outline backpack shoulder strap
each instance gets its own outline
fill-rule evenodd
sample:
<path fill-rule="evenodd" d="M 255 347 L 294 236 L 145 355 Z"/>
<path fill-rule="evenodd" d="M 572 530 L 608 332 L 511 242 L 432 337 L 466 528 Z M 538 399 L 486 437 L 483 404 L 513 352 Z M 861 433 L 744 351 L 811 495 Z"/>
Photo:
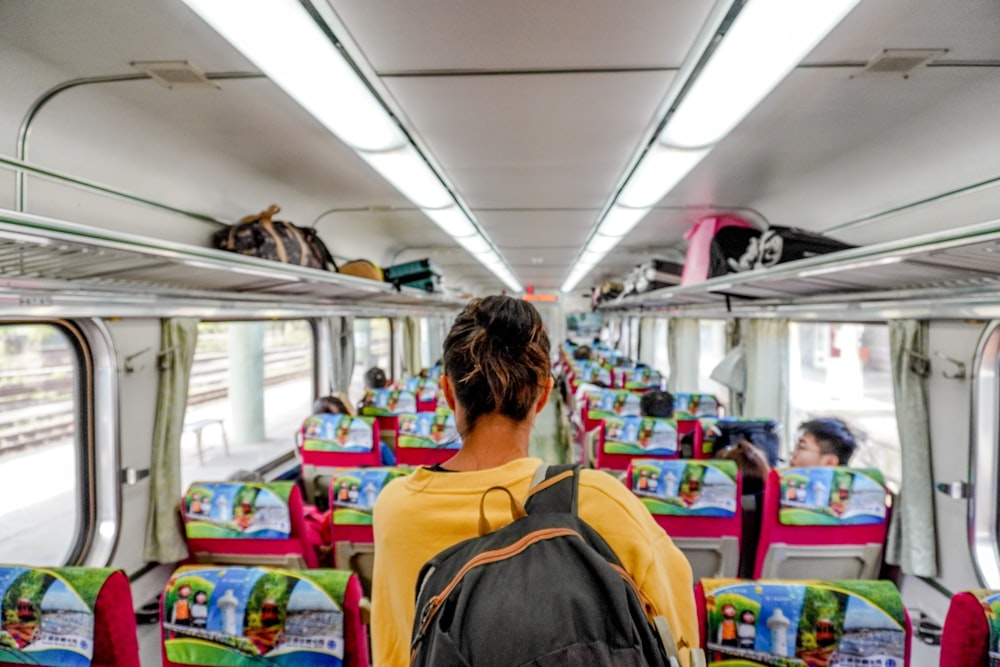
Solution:
<path fill-rule="evenodd" d="M 525 504 L 525 508 L 528 514 L 555 513 L 569 513 L 575 516 L 577 512 L 578 482 L 580 465 L 570 464 L 554 465 L 542 464 L 536 471 Z"/>

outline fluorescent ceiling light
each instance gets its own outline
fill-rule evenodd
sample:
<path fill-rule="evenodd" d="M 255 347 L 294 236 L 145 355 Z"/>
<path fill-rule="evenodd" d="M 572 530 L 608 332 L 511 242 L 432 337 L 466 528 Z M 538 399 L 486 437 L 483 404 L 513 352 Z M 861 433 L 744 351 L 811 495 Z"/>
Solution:
<path fill-rule="evenodd" d="M 590 240 L 585 249 L 585 251 L 589 251 L 606 254 L 620 242 L 620 237 L 611 237 L 596 233 Z"/>
<path fill-rule="evenodd" d="M 486 253 L 491 251 L 491 246 L 483 237 L 477 234 L 472 236 L 458 238 L 455 240 L 470 253 L 477 257 L 481 254 Z"/>
<path fill-rule="evenodd" d="M 709 146 L 721 140 L 855 7 L 860 0 L 750 0 L 743 8 L 698 76 L 664 129 L 661 140 L 674 146 L 691 148 Z"/>
<path fill-rule="evenodd" d="M 597 252 L 587 248 L 580 256 L 577 263 L 589 263 L 590 265 L 594 265 L 604 257 L 608 253 L 602 252 Z"/>
<path fill-rule="evenodd" d="M 463 211 L 456 206 L 443 209 L 424 209 L 423 213 L 432 219 L 445 233 L 454 238 L 466 237 L 479 234 L 475 227 Z"/>
<path fill-rule="evenodd" d="M 358 152 L 360 156 L 407 198 L 422 209 L 440 209 L 454 205 L 454 200 L 452 196 L 429 166 L 411 144 L 399 149 L 378 153 Z"/>
<path fill-rule="evenodd" d="M 635 209 L 647 209 L 657 203 L 681 181 L 708 153 L 710 149 L 696 150 L 684 150 L 667 147 L 659 143 L 654 143 L 637 166 L 618 198 L 618 204 Z"/>
<path fill-rule="evenodd" d="M 615 238 L 619 240 L 635 227 L 638 222 L 652 209 L 648 208 L 626 208 L 616 204 L 608 212 L 597 228 L 597 234 Z"/>
<path fill-rule="evenodd" d="M 187 5 L 297 102 L 344 142 L 358 149 L 376 151 L 398 148 L 408 143 L 398 126 L 316 23 L 296 0 L 183 0 Z"/>

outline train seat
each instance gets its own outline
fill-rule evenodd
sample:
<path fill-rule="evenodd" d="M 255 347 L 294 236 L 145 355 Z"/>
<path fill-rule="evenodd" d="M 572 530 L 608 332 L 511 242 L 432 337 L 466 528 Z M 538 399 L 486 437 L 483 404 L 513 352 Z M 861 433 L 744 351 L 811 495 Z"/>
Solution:
<path fill-rule="evenodd" d="M 416 412 L 432 412 L 441 407 L 439 399 L 439 385 L 437 380 L 426 378 L 417 377 L 409 378 L 404 384 L 405 390 L 414 394 L 416 398 Z"/>
<path fill-rule="evenodd" d="M 380 448 L 380 427 L 375 418 L 333 414 L 319 414 L 306 418 L 300 431 L 298 449 L 302 463 L 302 478 L 309 498 L 314 500 L 326 496 L 327 484 L 324 477 L 338 467 L 375 466 L 383 464 Z M 393 440 L 395 426 L 393 421 Z"/>
<path fill-rule="evenodd" d="M 633 459 L 625 481 L 691 563 L 695 580 L 705 577 L 734 577 L 738 573 L 742 524 L 740 473 L 733 461 L 710 461 L 647 459 Z"/>
<path fill-rule="evenodd" d="M 449 409 L 398 415 L 398 430 L 396 454 L 398 465 L 426 465 L 431 466 L 445 461 L 454 456 L 457 450 L 461 448 L 462 442 L 457 430 L 453 413 Z"/>
<path fill-rule="evenodd" d="M 374 552 L 374 539 L 372 527 L 372 511 L 378 496 L 386 485 L 392 480 L 410 473 L 412 469 L 404 466 L 344 469 L 337 472 L 331 480 L 329 491 L 329 501 L 332 512 L 331 538 L 334 557 L 334 566 L 341 569 L 354 571 L 359 577 L 365 595 L 370 595 Z"/>
<path fill-rule="evenodd" d="M 303 503 L 299 487 L 293 482 L 227 482 L 196 482 L 191 485 L 181 504 L 186 536 L 192 560 L 198 563 L 224 563 L 240 565 L 275 565 L 289 567 L 318 567 L 317 545 L 311 542 L 306 529 Z"/>
<path fill-rule="evenodd" d="M 700 632 L 709 664 L 772 665 L 778 664 L 908 666 L 910 659 L 911 624 L 899 592 L 890 581 L 804 581 L 717 579 L 702 579 L 696 587 Z"/>
<path fill-rule="evenodd" d="M 397 443 L 399 414 L 411 414 L 418 411 L 417 395 L 413 391 L 392 389 L 367 390 L 361 406 L 361 414 L 366 418 L 374 418 L 377 422 L 381 439 L 395 451 Z M 347 465 L 359 465 L 357 464 L 343 464 Z"/>
<path fill-rule="evenodd" d="M 0 665 L 71 665 L 83 667 L 140 667 L 136 622 L 129 581 L 121 570 L 75 567 L 38 568 L 16 565 L 0 565 L 0 600 L 7 600 L 0 637 Z"/>
<path fill-rule="evenodd" d="M 701 425 L 697 419 L 670 419 L 635 416 L 622 417 L 606 417 L 600 423 L 595 451 L 595 465 L 598 469 L 619 470 L 626 470 L 633 458 L 679 458 L 681 453 L 680 443 L 682 438 L 689 437 L 696 447 L 701 443 Z"/>
<path fill-rule="evenodd" d="M 941 664 L 950 667 L 984 667 L 990 663 L 990 657 L 996 658 L 1000 652 L 1000 630 L 995 621 L 1000 615 L 1000 591 L 986 590 L 974 590 L 957 593 L 952 597 L 945 621 L 941 639 Z"/>
<path fill-rule="evenodd" d="M 303 665 L 369 667 L 367 631 L 362 619 L 362 593 L 360 583 L 354 573 L 336 570 L 299 570 L 264 567 L 228 567 L 184 566 L 175 571 L 167 582 L 160 599 L 161 647 L 164 667 L 234 665 Z"/>
<path fill-rule="evenodd" d="M 873 579 L 878 576 L 888 525 L 888 493 L 878 470 L 834 466 L 772 470 L 765 483 L 760 534 L 754 571 L 754 577 L 773 578 Z"/>
<path fill-rule="evenodd" d="M 675 416 L 695 418 L 718 418 L 721 405 L 715 395 L 698 393 L 680 392 L 674 394 L 674 404 Z"/>

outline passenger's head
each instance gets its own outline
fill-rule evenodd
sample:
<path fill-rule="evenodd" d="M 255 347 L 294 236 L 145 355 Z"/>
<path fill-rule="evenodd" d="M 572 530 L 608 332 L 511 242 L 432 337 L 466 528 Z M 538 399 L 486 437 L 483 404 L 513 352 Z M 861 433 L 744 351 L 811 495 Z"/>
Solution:
<path fill-rule="evenodd" d="M 573 352 L 573 360 L 590 360 L 592 357 L 592 351 L 590 347 L 586 345 L 582 345 L 575 348 Z"/>
<path fill-rule="evenodd" d="M 342 399 L 333 395 L 318 397 L 314 402 L 312 409 L 313 414 L 320 414 L 324 413 L 335 414 L 351 414 L 350 410 Z"/>
<path fill-rule="evenodd" d="M 674 411 L 674 399 L 673 395 L 666 391 L 658 390 L 653 390 L 645 391 L 640 398 L 640 412 L 642 416 L 665 418 L 669 418 L 673 417 Z"/>
<path fill-rule="evenodd" d="M 800 434 L 790 462 L 793 467 L 847 465 L 856 448 L 856 440 L 844 422 L 835 418 L 819 418 L 802 423 L 799 428 Z"/>
<path fill-rule="evenodd" d="M 386 387 L 388 383 L 386 374 L 383 369 L 376 367 L 372 367 L 367 370 L 364 377 L 366 389 L 382 389 Z"/>
<path fill-rule="evenodd" d="M 755 494 L 762 491 L 767 477 L 770 471 L 766 456 L 763 451 L 754 445 L 749 440 L 743 439 L 738 442 L 723 449 L 715 454 L 715 458 L 734 461 L 742 475 L 742 494 Z"/>
<path fill-rule="evenodd" d="M 444 342 L 442 387 L 450 405 L 454 402 L 458 429 L 463 437 L 474 428 L 479 419 L 487 415 L 497 415 L 516 422 L 522 422 L 532 417 L 544 406 L 552 386 L 549 352 L 549 340 L 538 312 L 530 303 L 506 296 L 491 296 L 471 301 L 456 319 Z"/>

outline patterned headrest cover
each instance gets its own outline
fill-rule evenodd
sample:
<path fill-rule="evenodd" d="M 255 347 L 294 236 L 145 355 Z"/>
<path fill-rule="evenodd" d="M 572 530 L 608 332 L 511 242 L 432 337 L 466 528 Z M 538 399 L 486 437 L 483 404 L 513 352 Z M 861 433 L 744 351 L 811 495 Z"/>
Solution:
<path fill-rule="evenodd" d="M 407 448 L 461 449 L 461 439 L 458 433 L 453 413 L 449 410 L 439 410 L 434 412 L 405 413 L 399 414 L 399 428 L 397 446 Z"/>
<path fill-rule="evenodd" d="M 401 466 L 393 467 L 370 467 L 338 470 L 333 476 L 330 483 L 330 505 L 334 508 L 333 523 L 337 525 L 372 525 L 372 511 L 378 496 L 386 485 L 395 478 L 404 476 L 412 472 L 412 468 Z"/>
<path fill-rule="evenodd" d="M 587 396 L 589 404 L 588 419 L 600 419 L 617 416 L 640 416 L 640 394 L 623 390 L 617 391 L 605 390 L 597 392 L 588 392 Z"/>
<path fill-rule="evenodd" d="M 291 532 L 291 521 L 289 507 L 289 498 L 294 486 L 293 482 L 198 482 L 191 485 L 183 501 L 185 529 L 188 538 L 214 538 L 289 539 Z"/>
<path fill-rule="evenodd" d="M 991 667 L 1000 664 L 1000 591 L 980 589 L 980 590 L 967 591 L 979 600 L 989 628 L 989 643 L 988 647 Z"/>
<path fill-rule="evenodd" d="M 604 452 L 611 454 L 648 454 L 671 455 L 678 451 L 677 420 L 648 417 L 626 416 L 624 417 L 605 417 L 605 433 Z"/>
<path fill-rule="evenodd" d="M 386 389 L 367 390 L 361 414 L 368 416 L 393 416 L 400 413 L 416 411 L 416 397 L 414 393 L 406 390 Z"/>
<path fill-rule="evenodd" d="M 317 414 L 306 419 L 303 426 L 303 449 L 308 451 L 357 453 L 372 452 L 374 445 L 374 420 L 369 417 L 352 417 L 348 415 L 332 414 Z"/>
<path fill-rule="evenodd" d="M 95 608 L 98 595 L 105 583 L 116 570 L 89 568 L 32 568 L 20 566 L 0 566 L 0 662 L 39 665 L 50 667 L 83 667 L 91 664 L 94 656 Z"/>
<path fill-rule="evenodd" d="M 659 388 L 661 384 L 662 378 L 661 374 L 657 371 L 647 366 L 642 368 L 635 369 L 628 374 L 624 385 L 625 389 L 636 389 Z"/>
<path fill-rule="evenodd" d="M 719 404 L 717 399 L 714 395 L 708 394 L 676 393 L 674 396 L 674 406 L 675 416 L 681 418 L 688 416 L 693 418 L 708 417 L 712 418 L 717 417 Z"/>
<path fill-rule="evenodd" d="M 886 505 L 886 491 L 881 473 L 875 469 L 861 469 L 842 466 L 825 466 L 782 469 L 778 471 L 781 482 L 779 521 L 784 525 L 814 526 L 819 525 L 866 525 L 885 523 L 887 514 Z"/>
<path fill-rule="evenodd" d="M 193 566 L 178 569 L 164 588 L 162 624 L 165 656 L 172 663 L 196 665 L 301 665 L 325 667 L 342 667 L 345 658 L 344 597 L 351 573 L 332 570 L 290 570 L 260 567 L 234 567 L 218 568 Z"/>
<path fill-rule="evenodd" d="M 731 517 L 735 515 L 737 500 L 737 467 L 734 461 L 703 461 L 681 460 L 637 459 L 632 461 L 630 485 L 632 490 L 654 515 L 669 515 L 715 517 Z"/>
<path fill-rule="evenodd" d="M 758 665 L 795 664 L 888 667 L 904 667 L 906 652 L 906 621 L 900 594 L 893 584 L 887 581 L 865 581 L 797 582 L 702 579 L 705 600 L 708 656 L 710 665 Z"/>

